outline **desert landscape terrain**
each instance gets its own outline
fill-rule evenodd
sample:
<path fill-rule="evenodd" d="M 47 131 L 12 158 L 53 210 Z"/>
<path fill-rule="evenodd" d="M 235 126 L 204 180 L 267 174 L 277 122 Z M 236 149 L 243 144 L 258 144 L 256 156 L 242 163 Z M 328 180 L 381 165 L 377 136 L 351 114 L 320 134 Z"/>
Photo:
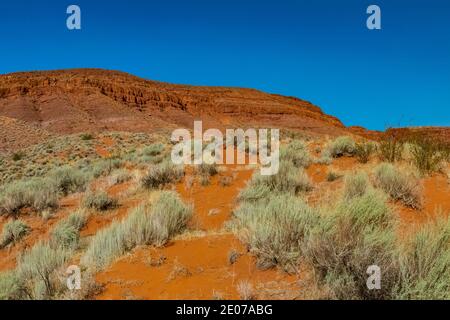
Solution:
<path fill-rule="evenodd" d="M 74 69 L 68 70 L 0 74 L 0 299 L 12 300 L 71 299 L 150 299 L 218 299 L 286 299 L 450 299 L 450 127 L 394 128 L 381 132 L 358 127 L 348 127 L 310 102 L 251 89 L 177 85 L 142 79 L 122 72 L 97 69 Z M 192 129 L 195 120 L 201 120 L 205 128 L 280 128 L 280 170 L 275 176 L 261 176 L 257 165 L 224 164 L 174 165 L 171 161 L 171 132 L 178 128 Z M 80 290 L 70 290 L 66 283 L 68 266 L 78 266 L 82 272 Z M 367 268 L 374 265 L 381 269 L 382 287 L 371 291 L 367 286 Z M 233 146 L 247 153 L 251 152 L 245 144 Z"/>

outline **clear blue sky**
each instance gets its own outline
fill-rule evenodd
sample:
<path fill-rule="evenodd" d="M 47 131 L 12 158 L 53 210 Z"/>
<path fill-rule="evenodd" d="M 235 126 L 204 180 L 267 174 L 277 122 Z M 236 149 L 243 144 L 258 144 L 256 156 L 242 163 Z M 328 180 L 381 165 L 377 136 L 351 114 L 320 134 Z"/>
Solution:
<path fill-rule="evenodd" d="M 32 0 L 2 0 L 0 4 L 0 73 L 29 70 L 92 67 L 120 70 L 151 79 L 176 83 L 249 87 L 269 92 L 293 96 L 308 100 L 322 107 L 325 112 L 337 116 L 347 125 L 362 125 L 371 129 L 383 129 L 387 126 L 432 125 L 450 126 L 450 0 L 375 0 L 371 1 L 351 0 L 268 1 L 262 0 L 109 0 Z M 71 4 L 78 4 L 82 11 L 82 31 L 69 31 L 66 27 L 66 7 Z M 382 31 L 369 31 L 366 27 L 366 7 L 371 4 L 378 4 L 382 11 Z"/>

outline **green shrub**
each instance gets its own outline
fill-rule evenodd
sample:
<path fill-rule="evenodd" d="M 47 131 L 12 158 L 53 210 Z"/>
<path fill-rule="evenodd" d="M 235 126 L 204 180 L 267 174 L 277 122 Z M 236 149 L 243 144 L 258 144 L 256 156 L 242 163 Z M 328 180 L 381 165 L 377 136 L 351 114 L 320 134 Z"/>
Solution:
<path fill-rule="evenodd" d="M 385 191 L 392 199 L 400 201 L 411 208 L 418 209 L 421 207 L 422 203 L 421 189 L 419 180 L 412 174 L 398 169 L 391 164 L 383 163 L 375 168 L 375 185 Z"/>
<path fill-rule="evenodd" d="M 360 163 L 367 163 L 369 160 L 371 156 L 376 150 L 376 146 L 377 145 L 372 142 L 366 142 L 362 143 L 357 143 L 355 146 L 355 153 L 357 158 Z"/>
<path fill-rule="evenodd" d="M 39 211 L 49 208 L 55 208 L 58 204 L 58 191 L 52 181 L 46 178 L 34 178 L 29 180 L 21 180 L 10 183 L 2 188 L 0 198 L 0 212 L 11 214 L 16 214 L 23 208 L 29 207 Z"/>
<path fill-rule="evenodd" d="M 265 269 L 278 265 L 288 271 L 295 270 L 300 256 L 304 239 L 311 228 L 317 221 L 318 215 L 301 200 L 292 195 L 286 194 L 272 194 L 263 200 L 250 202 L 244 202 L 240 206 L 234 213 L 233 227 L 238 233 L 243 241 L 248 244 L 250 250 L 258 259 L 257 264 L 259 268 Z"/>
<path fill-rule="evenodd" d="M 380 141 L 379 146 L 380 159 L 383 161 L 391 162 L 395 162 L 401 159 L 402 157 L 403 150 L 404 146 L 404 142 L 396 137 L 394 136 L 386 136 Z"/>
<path fill-rule="evenodd" d="M 66 248 L 74 248 L 78 245 L 79 239 L 79 235 L 80 231 L 85 225 L 87 221 L 87 215 L 82 211 L 78 211 L 73 213 L 68 217 L 57 224 L 53 230 L 51 234 L 51 242 L 53 246 L 58 246 Z"/>
<path fill-rule="evenodd" d="M 86 133 L 80 135 L 81 140 L 86 141 L 92 140 L 94 138 L 92 134 Z"/>
<path fill-rule="evenodd" d="M 267 187 L 271 192 L 283 192 L 296 193 L 304 191 L 310 191 L 312 188 L 312 184 L 309 178 L 303 169 L 298 169 L 290 162 L 281 162 L 280 164 L 278 173 L 273 175 L 262 175 L 258 173 L 253 176 L 251 183 L 251 185 L 258 186 L 263 185 Z"/>
<path fill-rule="evenodd" d="M 292 162 L 293 165 L 298 168 L 301 167 L 307 168 L 311 163 L 311 159 L 307 148 L 303 142 L 296 140 L 294 140 L 286 146 L 280 149 L 280 161 L 287 161 Z"/>
<path fill-rule="evenodd" d="M 25 156 L 26 155 L 22 152 L 16 152 L 18 153 L 13 153 L 12 158 L 13 161 L 18 161 L 22 160 Z"/>
<path fill-rule="evenodd" d="M 80 170 L 66 166 L 56 169 L 49 174 L 49 178 L 54 181 L 56 187 L 62 195 L 67 195 L 71 193 L 80 192 L 85 190 L 86 186 L 90 179 L 88 174 Z"/>
<path fill-rule="evenodd" d="M 112 198 L 104 191 L 89 191 L 85 196 L 82 203 L 83 207 L 89 209 L 93 209 L 101 211 L 105 211 L 114 208 L 118 205 L 118 203 L 117 199 Z"/>
<path fill-rule="evenodd" d="M 30 229 L 23 221 L 19 220 L 10 220 L 9 222 L 4 225 L 0 239 L 0 249 L 1 249 L 10 244 L 18 241 L 26 235 L 30 230 Z"/>
<path fill-rule="evenodd" d="M 328 155 L 334 158 L 340 157 L 345 155 L 350 156 L 355 154 L 355 143 L 353 139 L 351 137 L 347 136 L 342 136 L 337 138 L 333 141 L 328 144 L 325 151 L 325 155 Z"/>
<path fill-rule="evenodd" d="M 145 147 L 142 151 L 143 154 L 149 156 L 155 156 L 159 155 L 163 152 L 165 148 L 163 144 L 157 143 L 149 146 Z"/>
<path fill-rule="evenodd" d="M 365 194 L 369 186 L 368 178 L 366 174 L 362 172 L 358 172 L 358 173 L 348 175 L 345 177 L 344 192 L 344 196 L 346 199 L 350 199 L 355 197 L 359 197 Z"/>
<path fill-rule="evenodd" d="M 151 167 L 146 175 L 142 178 L 141 183 L 144 188 L 151 189 L 155 189 L 163 186 L 170 183 L 179 181 L 184 174 L 184 170 L 182 167 L 176 166 L 167 161 L 157 165 Z"/>
<path fill-rule="evenodd" d="M 441 168 L 441 164 L 447 159 L 449 146 L 442 143 L 437 140 L 425 137 L 415 137 L 410 145 L 410 154 L 412 157 L 412 161 L 416 167 L 420 170 L 421 173 L 429 173 L 439 171 Z"/>
<path fill-rule="evenodd" d="M 52 277 L 57 269 L 62 267 L 66 262 L 70 256 L 70 251 L 59 247 L 55 248 L 51 247 L 48 243 L 39 242 L 32 248 L 21 256 L 18 261 L 17 273 L 18 277 L 24 281 L 28 289 L 28 295 L 34 298 L 41 299 L 52 297 L 55 292 L 55 281 Z"/>
<path fill-rule="evenodd" d="M 305 255 L 307 260 L 314 269 L 320 284 L 324 284 L 331 291 L 331 298 L 344 299 L 388 299 L 392 297 L 394 288 L 398 285 L 398 266 L 395 262 L 396 261 L 394 222 L 394 217 L 387 206 L 383 195 L 373 191 L 369 191 L 360 197 L 355 197 L 340 203 L 334 211 L 322 215 L 320 221 L 312 231 L 305 247 Z M 366 284 L 368 276 L 366 272 L 368 267 L 376 264 L 382 271 L 382 285 L 380 290 L 369 290 Z"/>
<path fill-rule="evenodd" d="M 133 177 L 131 173 L 124 169 L 119 169 L 115 171 L 114 171 L 109 178 L 109 181 L 110 185 L 115 185 L 123 183 L 128 181 L 132 179 L 132 177 Z"/>
<path fill-rule="evenodd" d="M 137 208 L 123 221 L 113 223 L 109 228 L 102 230 L 95 235 L 82 259 L 84 264 L 98 268 L 102 268 L 106 266 L 115 259 L 136 246 L 145 244 L 162 245 L 171 237 L 185 229 L 188 222 L 192 216 L 192 207 L 186 206 L 174 192 L 162 192 L 159 198 L 152 206 L 144 205 Z"/>
<path fill-rule="evenodd" d="M 441 219 L 436 222 L 427 224 L 423 227 L 406 242 L 401 248 L 401 256 L 400 260 L 401 270 L 401 280 L 397 289 L 395 298 L 399 299 L 418 300 L 428 300 L 433 299 L 446 300 L 450 300 L 450 219 Z"/>
<path fill-rule="evenodd" d="M 25 291 L 22 280 L 17 275 L 14 271 L 0 273 L 0 300 L 17 300 L 25 298 Z"/>

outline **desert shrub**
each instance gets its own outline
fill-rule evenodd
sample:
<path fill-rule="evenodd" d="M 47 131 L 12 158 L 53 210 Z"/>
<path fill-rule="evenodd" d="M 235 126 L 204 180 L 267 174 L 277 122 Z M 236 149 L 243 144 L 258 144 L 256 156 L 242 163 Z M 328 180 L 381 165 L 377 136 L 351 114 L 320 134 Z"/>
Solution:
<path fill-rule="evenodd" d="M 382 161 L 395 162 L 401 159 L 404 147 L 404 143 L 405 142 L 394 136 L 386 136 L 380 141 L 378 151 L 379 149 L 379 156 Z"/>
<path fill-rule="evenodd" d="M 400 201 L 411 208 L 418 209 L 421 207 L 422 200 L 420 182 L 413 174 L 399 169 L 388 163 L 383 163 L 375 168 L 375 185 L 385 191 L 392 199 Z"/>
<path fill-rule="evenodd" d="M 280 149 L 280 161 L 290 161 L 296 167 L 302 167 L 307 168 L 311 163 L 311 159 L 307 148 L 303 142 L 296 140 L 294 140 L 286 146 Z"/>
<path fill-rule="evenodd" d="M 203 163 L 199 165 L 196 168 L 197 173 L 202 176 L 206 176 L 210 177 L 215 175 L 218 173 L 218 169 L 216 164 L 209 164 Z"/>
<path fill-rule="evenodd" d="M 423 173 L 429 173 L 434 172 L 440 170 L 442 164 L 447 158 L 450 147 L 434 139 L 423 137 L 415 137 L 409 145 L 409 149 L 413 164 Z"/>
<path fill-rule="evenodd" d="M 258 267 L 265 269 L 278 265 L 288 271 L 295 269 L 300 256 L 303 241 L 310 229 L 316 222 L 318 215 L 306 204 L 301 200 L 292 195 L 286 194 L 271 194 L 264 200 L 242 203 L 234 213 L 234 218 L 232 226 L 244 242 L 248 244 L 250 250 L 257 258 Z"/>
<path fill-rule="evenodd" d="M 401 248 L 400 264 L 401 276 L 401 280 L 396 291 L 396 298 L 399 299 L 427 300 L 432 299 L 446 300 L 450 299 L 450 219 L 442 219 L 424 226 L 405 243 Z"/>
<path fill-rule="evenodd" d="M 85 196 L 82 203 L 83 207 L 89 209 L 93 209 L 101 211 L 105 211 L 110 209 L 116 207 L 118 203 L 117 199 L 115 199 L 111 197 L 104 191 L 89 191 Z"/>
<path fill-rule="evenodd" d="M 141 179 L 141 183 L 144 188 L 151 189 L 155 189 L 163 186 L 170 183 L 178 181 L 184 175 L 184 171 L 182 167 L 173 165 L 169 160 L 158 165 L 152 166 L 149 170 L 147 174 Z"/>
<path fill-rule="evenodd" d="M 325 285 L 330 290 L 332 298 L 343 299 L 388 299 L 392 297 L 392 293 L 398 282 L 398 267 L 396 260 L 394 223 L 393 215 L 386 204 L 385 197 L 378 192 L 371 190 L 359 197 L 344 200 L 331 212 L 321 215 L 320 221 L 311 231 L 304 253 L 307 260 L 314 269 L 320 283 Z M 374 265 L 380 266 L 383 273 L 382 285 L 380 290 L 369 290 L 366 285 L 367 277 L 367 267 Z"/>
<path fill-rule="evenodd" d="M 312 184 L 309 178 L 303 169 L 299 170 L 293 164 L 289 162 L 281 162 L 280 164 L 278 173 L 273 175 L 262 175 L 259 173 L 255 174 L 252 179 L 251 184 L 255 186 L 264 185 L 272 192 L 285 192 L 296 193 L 304 191 L 310 191 L 312 188 Z"/>
<path fill-rule="evenodd" d="M 77 211 L 68 216 L 67 218 L 61 221 L 56 225 L 51 234 L 51 242 L 53 246 L 58 246 L 66 248 L 74 248 L 78 245 L 79 237 L 80 230 L 84 227 L 87 221 L 87 214 L 82 211 Z"/>
<path fill-rule="evenodd" d="M 368 178 L 366 174 L 362 172 L 357 172 L 359 173 L 350 174 L 345 177 L 344 190 L 344 196 L 346 199 L 350 199 L 355 197 L 359 197 L 365 194 L 369 186 L 369 183 Z"/>
<path fill-rule="evenodd" d="M 376 144 L 372 142 L 366 142 L 362 143 L 357 143 L 355 146 L 355 153 L 357 158 L 360 163 L 367 163 L 369 160 L 371 156 L 376 150 Z"/>
<path fill-rule="evenodd" d="M 265 184 L 258 184 L 250 183 L 247 188 L 243 189 L 240 193 L 239 196 L 239 201 L 255 201 L 267 198 L 270 194 L 271 193 L 271 189 Z"/>
<path fill-rule="evenodd" d="M 22 238 L 28 233 L 30 229 L 23 221 L 19 220 L 11 220 L 3 226 L 2 235 L 1 233 L 0 240 L 0 249 L 12 243 L 14 243 L 18 241 Z"/>
<path fill-rule="evenodd" d="M 318 164 L 329 165 L 331 164 L 333 160 L 331 156 L 325 151 L 320 157 L 314 160 L 314 163 Z"/>
<path fill-rule="evenodd" d="M 84 191 L 86 186 L 90 179 L 89 174 L 80 170 L 66 166 L 57 169 L 49 173 L 49 178 L 54 181 L 56 187 L 62 195 L 67 195 L 71 193 L 79 192 Z"/>
<path fill-rule="evenodd" d="M 342 176 L 342 175 L 333 171 L 329 171 L 327 172 L 327 176 L 326 178 L 328 182 L 332 182 L 337 180 L 341 178 Z"/>
<path fill-rule="evenodd" d="M 162 192 L 157 201 L 152 205 L 142 205 L 135 209 L 126 219 L 121 222 L 115 222 L 109 227 L 99 232 L 92 240 L 85 254 L 82 259 L 82 263 L 98 268 L 104 267 L 110 263 L 116 258 L 138 245 L 146 244 L 163 245 L 169 238 L 183 230 L 192 216 L 192 207 L 185 205 L 175 192 Z"/>
<path fill-rule="evenodd" d="M 26 283 L 28 295 L 33 298 L 48 298 L 54 295 L 55 291 L 55 281 L 52 277 L 57 269 L 62 267 L 68 259 L 71 252 L 60 247 L 53 248 L 48 243 L 40 242 L 23 254 L 19 259 L 16 273 L 20 279 Z"/>
<path fill-rule="evenodd" d="M 18 300 L 24 298 L 26 293 L 24 287 L 22 279 L 21 280 L 13 270 L 8 272 L 0 273 L 0 300 Z"/>
<path fill-rule="evenodd" d="M 12 214 L 17 214 L 21 208 L 29 207 L 38 210 L 43 210 L 49 208 L 55 208 L 58 204 L 58 191 L 52 180 L 45 178 L 35 178 L 28 180 L 23 180 L 15 181 L 3 187 L 0 196 L 0 212 Z"/>
<path fill-rule="evenodd" d="M 165 148 L 163 144 L 157 143 L 155 144 L 153 144 L 144 148 L 143 148 L 142 152 L 144 155 L 151 156 L 155 156 L 159 155 L 163 152 Z"/>
<path fill-rule="evenodd" d="M 128 181 L 132 179 L 132 177 L 133 177 L 131 173 L 124 169 L 117 169 L 119 170 L 115 170 L 111 175 L 108 180 L 110 185 L 115 185 L 123 183 Z"/>
<path fill-rule="evenodd" d="M 355 142 L 351 137 L 347 136 L 342 136 L 337 138 L 326 146 L 325 154 L 330 156 L 334 158 L 340 157 L 346 155 L 350 156 L 355 154 Z"/>

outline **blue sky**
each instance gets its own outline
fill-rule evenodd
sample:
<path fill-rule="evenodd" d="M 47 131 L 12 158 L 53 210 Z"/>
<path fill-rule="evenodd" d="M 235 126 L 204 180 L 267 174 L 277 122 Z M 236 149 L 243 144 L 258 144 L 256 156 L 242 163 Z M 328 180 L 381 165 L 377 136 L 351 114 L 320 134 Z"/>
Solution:
<path fill-rule="evenodd" d="M 126 0 L 43 0 L 37 1 L 13 0 L 0 2 L 0 73 L 31 70 L 91 67 L 121 70 L 150 79 L 177 83 L 247 87 L 306 99 L 320 106 L 325 112 L 337 116 L 347 125 L 361 125 L 371 129 L 383 129 L 389 126 L 432 125 L 450 126 L 450 0 L 397 0 L 381 1 L 343 0 L 276 1 L 254 0 Z M 82 31 L 69 31 L 66 27 L 66 7 L 71 4 L 80 5 L 82 13 Z M 382 12 L 382 30 L 371 31 L 366 28 L 366 8 L 371 4 L 380 5 Z"/>

